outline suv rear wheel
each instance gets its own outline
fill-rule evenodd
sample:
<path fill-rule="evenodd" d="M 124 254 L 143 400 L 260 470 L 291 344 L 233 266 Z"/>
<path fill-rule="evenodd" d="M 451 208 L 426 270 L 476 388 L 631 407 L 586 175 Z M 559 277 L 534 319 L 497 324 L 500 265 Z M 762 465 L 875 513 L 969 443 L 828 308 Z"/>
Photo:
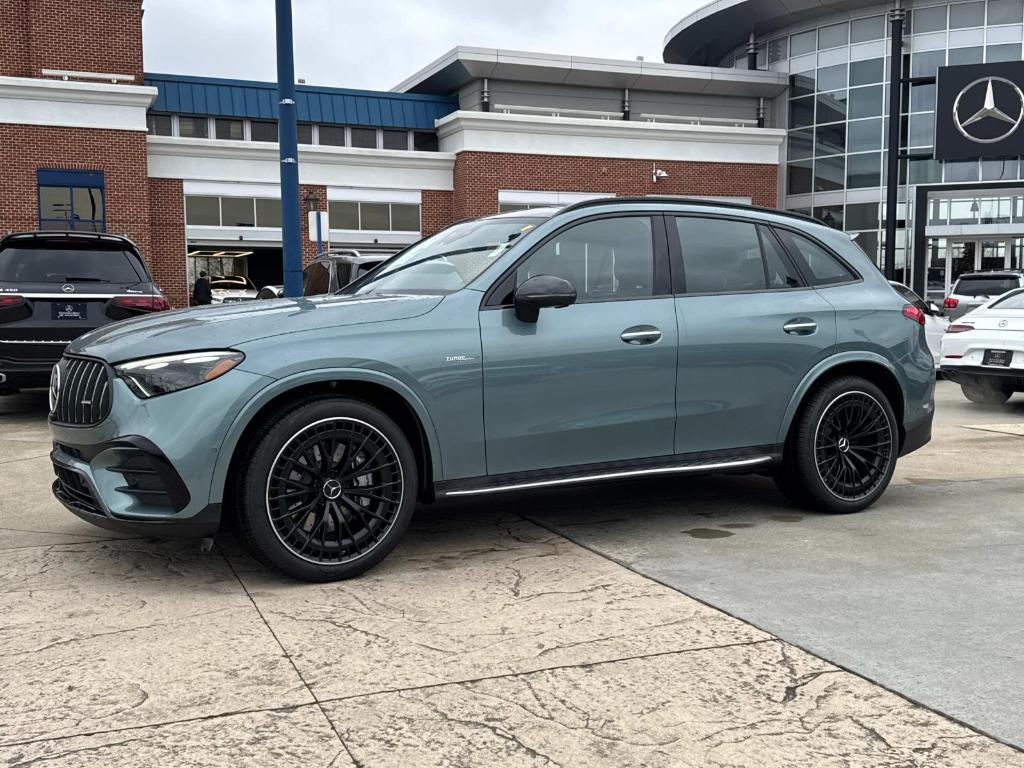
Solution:
<path fill-rule="evenodd" d="M 1009 382 L 979 377 L 970 377 L 963 380 L 961 387 L 964 396 L 971 402 L 980 404 L 999 405 L 1004 404 L 1012 396 L 1014 389 Z"/>
<path fill-rule="evenodd" d="M 385 413 L 365 403 L 338 397 L 303 402 L 269 420 L 255 436 L 252 454 L 240 480 L 239 525 L 244 542 L 259 560 L 292 576 L 309 581 L 329 581 L 353 577 L 376 565 L 392 550 L 408 526 L 418 496 L 415 454 L 403 432 Z"/>
<path fill-rule="evenodd" d="M 880 389 L 868 380 L 859 377 L 847 376 L 827 382 L 806 399 L 798 414 L 786 446 L 783 465 L 775 476 L 776 484 L 788 498 L 801 506 L 829 513 L 849 513 L 865 509 L 878 499 L 891 481 L 899 451 L 898 427 L 892 407 Z"/>

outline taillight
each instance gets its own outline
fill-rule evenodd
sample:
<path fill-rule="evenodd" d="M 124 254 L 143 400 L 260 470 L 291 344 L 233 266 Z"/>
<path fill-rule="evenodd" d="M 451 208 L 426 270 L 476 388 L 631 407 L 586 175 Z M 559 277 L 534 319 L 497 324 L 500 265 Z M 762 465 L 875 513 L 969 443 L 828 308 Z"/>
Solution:
<path fill-rule="evenodd" d="M 144 312 L 149 312 L 164 311 L 170 309 L 168 301 L 162 296 L 143 296 L 119 296 L 111 299 L 111 305 L 135 311 Z"/>
<path fill-rule="evenodd" d="M 913 305 L 908 304 L 903 307 L 902 314 L 906 317 L 917 322 L 920 325 L 924 326 L 926 322 L 926 316 L 923 310 Z"/>
<path fill-rule="evenodd" d="M 25 304 L 24 297 L 20 295 L 0 294 L 0 309 L 7 309 L 21 306 Z"/>
<path fill-rule="evenodd" d="M 960 333 L 975 330 L 974 325 L 964 324 L 951 324 L 946 328 L 946 333 Z"/>
<path fill-rule="evenodd" d="M 959 300 L 955 298 L 944 298 L 943 305 L 945 309 L 954 309 L 958 306 Z"/>

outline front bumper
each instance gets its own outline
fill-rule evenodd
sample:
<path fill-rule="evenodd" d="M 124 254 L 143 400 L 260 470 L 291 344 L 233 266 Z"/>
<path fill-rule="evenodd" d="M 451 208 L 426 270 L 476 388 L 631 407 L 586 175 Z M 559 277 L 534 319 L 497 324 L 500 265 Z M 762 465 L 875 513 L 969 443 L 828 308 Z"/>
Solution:
<path fill-rule="evenodd" d="M 56 477 L 52 487 L 55 497 L 74 514 L 95 525 L 112 530 L 157 537 L 191 537 L 212 535 L 220 525 L 223 489 L 212 487 L 223 438 L 241 407 L 270 380 L 265 377 L 236 369 L 226 376 L 196 387 L 146 400 L 137 399 L 120 379 L 114 379 L 110 414 L 100 422 L 86 427 L 49 423 L 55 446 L 51 455 Z"/>

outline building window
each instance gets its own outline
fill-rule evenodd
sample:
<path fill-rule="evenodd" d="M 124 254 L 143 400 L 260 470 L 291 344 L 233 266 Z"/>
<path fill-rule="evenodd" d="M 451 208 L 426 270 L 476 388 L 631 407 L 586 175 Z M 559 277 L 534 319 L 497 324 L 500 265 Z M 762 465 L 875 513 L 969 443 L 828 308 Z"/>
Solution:
<path fill-rule="evenodd" d="M 370 128 L 354 127 L 350 129 L 351 139 L 351 146 L 358 148 L 377 148 L 377 128 Z"/>
<path fill-rule="evenodd" d="M 1024 0 L 989 0 L 988 9 L 988 25 L 1020 24 L 1024 15 Z"/>
<path fill-rule="evenodd" d="M 382 146 L 384 149 L 399 150 L 408 150 L 408 132 L 404 130 L 383 129 L 382 134 L 383 142 Z"/>
<path fill-rule="evenodd" d="M 243 198 L 221 197 L 221 214 L 223 226 L 234 227 L 251 227 L 255 226 L 254 198 Z"/>
<path fill-rule="evenodd" d="M 276 121 L 256 120 L 250 121 L 250 135 L 252 141 L 269 142 L 278 142 L 278 126 Z"/>
<path fill-rule="evenodd" d="M 203 138 L 208 138 L 208 118 L 201 116 L 195 116 L 181 115 L 178 119 L 179 130 L 178 135 L 182 137 Z"/>
<path fill-rule="evenodd" d="M 853 20 L 851 23 L 851 43 L 858 43 L 884 39 L 885 37 L 885 16 L 875 16 L 867 18 Z"/>
<path fill-rule="evenodd" d="M 415 131 L 413 137 L 413 141 L 414 149 L 418 151 L 438 151 L 438 141 L 437 134 L 432 132 Z"/>
<path fill-rule="evenodd" d="M 149 134 L 154 135 L 168 136 L 172 135 L 172 117 L 168 114 L 155 114 L 151 113 L 147 115 L 147 124 Z"/>
<path fill-rule="evenodd" d="M 105 232 L 105 187 L 103 171 L 93 171 L 37 169 L 39 227 L 43 230 L 68 230 Z"/>
<path fill-rule="evenodd" d="M 217 139 L 234 140 L 239 141 L 244 140 L 244 124 L 242 120 L 218 118 L 215 121 L 215 135 Z"/>
<path fill-rule="evenodd" d="M 281 205 L 280 200 L 265 198 L 255 198 L 256 222 L 256 226 L 260 227 L 277 228 L 281 228 Z"/>
<path fill-rule="evenodd" d="M 185 196 L 185 219 L 187 225 L 214 226 L 220 226 L 220 198 L 215 196 Z"/>
<path fill-rule="evenodd" d="M 299 144 L 308 145 L 313 145 L 312 124 L 310 123 L 297 123 L 297 140 Z"/>
<path fill-rule="evenodd" d="M 329 201 L 328 208 L 331 230 L 362 230 L 404 232 L 418 232 L 420 228 L 420 212 L 421 208 L 419 204 L 358 201 Z"/>
<path fill-rule="evenodd" d="M 329 125 L 320 125 L 318 132 L 320 145 L 335 146 L 346 146 L 345 126 Z"/>

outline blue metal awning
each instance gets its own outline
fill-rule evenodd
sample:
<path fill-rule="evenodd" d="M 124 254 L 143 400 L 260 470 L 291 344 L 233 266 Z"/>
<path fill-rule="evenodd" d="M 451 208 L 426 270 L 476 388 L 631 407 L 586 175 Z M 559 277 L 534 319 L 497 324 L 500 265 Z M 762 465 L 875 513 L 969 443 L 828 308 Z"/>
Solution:
<path fill-rule="evenodd" d="M 298 121 L 428 130 L 434 128 L 434 121 L 458 109 L 458 100 L 443 96 L 332 88 L 298 85 L 296 91 Z M 158 94 L 150 109 L 157 112 L 257 119 L 276 119 L 278 115 L 277 104 L 277 88 L 275 83 L 145 73 L 145 84 L 158 88 Z"/>

